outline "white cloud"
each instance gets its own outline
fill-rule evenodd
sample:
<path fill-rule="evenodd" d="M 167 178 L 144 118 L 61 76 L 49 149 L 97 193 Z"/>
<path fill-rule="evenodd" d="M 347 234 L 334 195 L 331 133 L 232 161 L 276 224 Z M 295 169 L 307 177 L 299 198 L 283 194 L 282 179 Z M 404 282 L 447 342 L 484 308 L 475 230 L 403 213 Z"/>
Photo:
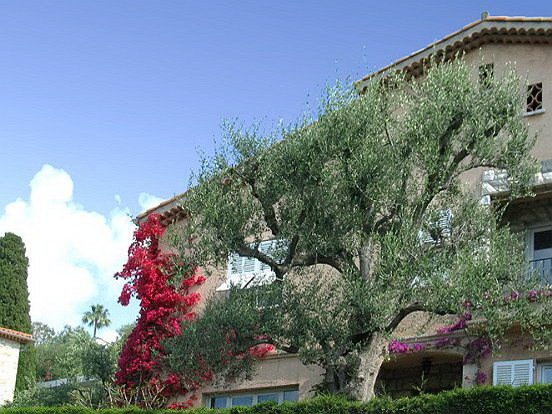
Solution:
<path fill-rule="evenodd" d="M 102 343 L 111 343 L 116 341 L 119 337 L 119 335 L 116 330 L 110 329 L 102 329 L 98 332 L 97 337 L 97 342 Z"/>
<path fill-rule="evenodd" d="M 30 263 L 28 280 L 32 319 L 44 322 L 59 330 L 64 324 L 79 325 L 83 311 L 93 303 L 102 303 L 110 309 L 113 321 L 114 312 L 118 312 L 116 301 L 123 282 L 114 280 L 113 275 L 125 262 L 134 227 L 128 209 L 120 206 L 120 196 L 117 205 L 107 217 L 94 211 L 89 211 L 73 200 L 73 181 L 67 172 L 45 164 L 30 182 L 31 191 L 28 201 L 19 199 L 5 206 L 4 214 L 0 213 L 0 235 L 9 231 L 20 235 L 25 243 Z M 152 200 L 157 197 L 148 194 L 140 193 L 141 200 Z"/>
<path fill-rule="evenodd" d="M 150 194 L 148 193 L 142 192 L 138 194 L 138 201 L 141 209 L 141 213 L 151 208 L 155 207 L 165 200 L 161 198 Z"/>

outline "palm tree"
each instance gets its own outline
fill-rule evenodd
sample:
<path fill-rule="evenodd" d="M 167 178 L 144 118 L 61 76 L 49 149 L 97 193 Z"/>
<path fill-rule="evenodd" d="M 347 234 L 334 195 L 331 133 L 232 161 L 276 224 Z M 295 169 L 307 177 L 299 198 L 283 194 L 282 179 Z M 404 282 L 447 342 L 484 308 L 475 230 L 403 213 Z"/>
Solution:
<path fill-rule="evenodd" d="M 94 327 L 93 336 L 95 339 L 97 329 L 109 326 L 111 323 L 110 319 L 108 318 L 109 312 L 103 305 L 98 304 L 96 305 L 91 305 L 91 310 L 84 313 L 82 320 L 83 323 Z"/>

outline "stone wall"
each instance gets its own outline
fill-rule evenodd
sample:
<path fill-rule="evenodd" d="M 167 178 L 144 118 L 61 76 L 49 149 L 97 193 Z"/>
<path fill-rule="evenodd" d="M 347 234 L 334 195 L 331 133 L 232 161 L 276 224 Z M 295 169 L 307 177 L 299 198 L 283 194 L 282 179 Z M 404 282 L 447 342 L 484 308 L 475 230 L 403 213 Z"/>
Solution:
<path fill-rule="evenodd" d="M 18 364 L 20 343 L 0 337 L 0 405 L 1 405 L 12 400 L 14 392 L 16 380 Z"/>

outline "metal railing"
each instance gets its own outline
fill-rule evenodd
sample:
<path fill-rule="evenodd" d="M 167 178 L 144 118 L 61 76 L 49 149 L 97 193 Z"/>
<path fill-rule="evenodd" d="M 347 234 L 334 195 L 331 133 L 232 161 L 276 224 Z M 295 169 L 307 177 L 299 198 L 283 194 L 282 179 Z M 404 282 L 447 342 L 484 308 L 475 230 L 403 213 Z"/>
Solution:
<path fill-rule="evenodd" d="M 552 285 L 552 257 L 548 258 L 536 260 L 529 260 L 529 266 L 528 271 L 533 274 L 535 274 L 541 279 L 543 283 L 548 285 Z"/>

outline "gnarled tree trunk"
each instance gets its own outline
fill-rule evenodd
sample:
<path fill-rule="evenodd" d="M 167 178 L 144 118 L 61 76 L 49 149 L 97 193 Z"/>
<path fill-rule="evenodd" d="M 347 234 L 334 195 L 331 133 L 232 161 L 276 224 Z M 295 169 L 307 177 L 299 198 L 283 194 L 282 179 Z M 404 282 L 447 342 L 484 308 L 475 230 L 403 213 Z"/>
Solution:
<path fill-rule="evenodd" d="M 374 397 L 376 380 L 383 362 L 387 354 L 387 340 L 383 334 L 376 332 L 373 335 L 366 350 L 361 353 L 357 377 L 352 382 L 352 396 L 358 400 L 365 401 Z"/>

